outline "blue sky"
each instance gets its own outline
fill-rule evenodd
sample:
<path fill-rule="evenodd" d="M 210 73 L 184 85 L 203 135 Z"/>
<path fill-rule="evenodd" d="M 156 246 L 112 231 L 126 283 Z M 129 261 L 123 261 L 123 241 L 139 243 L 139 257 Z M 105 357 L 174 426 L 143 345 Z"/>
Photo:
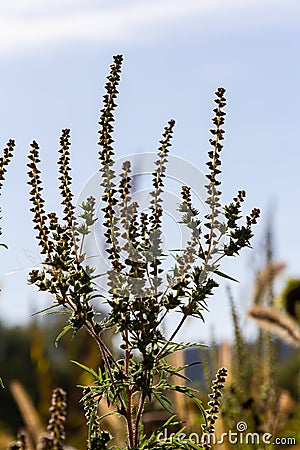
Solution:
<path fill-rule="evenodd" d="M 254 243 L 254 249 L 224 265 L 224 269 L 240 279 L 239 285 L 232 287 L 242 313 L 250 303 L 253 274 L 262 251 L 263 235 L 268 222 L 272 217 L 275 240 L 275 257 L 288 263 L 283 279 L 300 273 L 298 236 L 299 210 L 299 173 L 300 162 L 298 138 L 300 89 L 300 3 L 292 0 L 180 0 L 42 0 L 11 0 L 0 4 L 0 141 L 2 148 L 10 137 L 16 139 L 16 153 L 7 176 L 1 198 L 3 241 L 9 245 L 9 251 L 3 250 L 0 263 L 2 294 L 0 301 L 0 318 L 12 324 L 24 320 L 45 301 L 33 288 L 26 286 L 26 270 L 40 262 L 32 228 L 26 174 L 26 157 L 30 142 L 35 138 L 41 146 L 43 174 L 48 211 L 58 208 L 59 201 L 57 185 L 56 161 L 59 135 L 62 128 L 71 128 L 74 192 L 77 196 L 98 167 L 97 152 L 97 123 L 105 78 L 113 54 L 124 53 L 124 62 L 116 122 L 115 145 L 117 158 L 135 153 L 156 151 L 162 130 L 169 118 L 176 118 L 173 155 L 185 159 L 204 172 L 215 89 L 219 86 L 226 87 L 227 107 L 225 146 L 223 152 L 223 201 L 228 202 L 241 187 L 247 191 L 245 213 L 254 207 L 262 208 L 262 216 Z M 217 337 L 229 337 L 231 329 L 227 300 L 221 289 L 210 303 L 211 314 L 207 316 L 207 325 L 190 327 L 191 338 L 207 339 L 211 321 L 215 324 Z"/>

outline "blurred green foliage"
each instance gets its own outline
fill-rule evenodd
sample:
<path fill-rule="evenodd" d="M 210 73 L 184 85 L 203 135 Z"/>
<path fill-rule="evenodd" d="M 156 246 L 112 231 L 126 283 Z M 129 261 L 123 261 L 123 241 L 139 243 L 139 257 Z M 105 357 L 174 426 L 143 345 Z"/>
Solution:
<path fill-rule="evenodd" d="M 54 344 L 55 340 L 62 327 L 62 320 L 58 317 L 50 317 L 46 319 L 37 319 L 24 326 L 8 327 L 0 322 L 0 361 L 1 373 L 5 388 L 0 390 L 0 434 L 4 431 L 12 435 L 16 435 L 19 429 L 25 425 L 9 387 L 12 381 L 17 380 L 21 382 L 34 404 L 42 420 L 46 424 L 49 414 L 49 403 L 53 389 L 59 386 L 67 391 L 69 406 L 67 431 L 71 443 L 76 442 L 77 449 L 85 442 L 86 436 L 85 421 L 83 411 L 79 402 L 82 390 L 77 387 L 78 384 L 87 384 L 92 381 L 87 373 L 83 373 L 79 368 L 69 361 L 76 358 L 86 364 L 95 364 L 100 365 L 98 347 L 83 329 L 74 337 L 70 335 L 65 337 L 56 349 Z"/>

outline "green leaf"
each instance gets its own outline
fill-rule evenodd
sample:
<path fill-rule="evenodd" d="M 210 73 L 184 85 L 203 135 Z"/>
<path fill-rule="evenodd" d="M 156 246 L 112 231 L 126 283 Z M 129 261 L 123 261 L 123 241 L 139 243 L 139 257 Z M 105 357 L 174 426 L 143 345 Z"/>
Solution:
<path fill-rule="evenodd" d="M 177 420 L 175 422 L 174 419 L 176 419 L 176 415 L 174 414 L 168 418 L 159 428 L 152 432 L 152 434 L 147 438 L 146 434 L 141 433 L 140 446 L 139 445 L 140 450 L 147 450 L 149 446 L 149 448 L 156 448 L 151 446 L 157 444 L 157 436 L 162 432 L 169 427 L 175 426 L 180 424 L 181 422 Z"/>
<path fill-rule="evenodd" d="M 58 311 L 53 311 L 47 312 L 44 314 L 45 316 L 52 315 L 69 315 L 70 317 L 70 311 L 66 310 L 56 310 Z"/>
<path fill-rule="evenodd" d="M 98 407 L 98 405 L 95 405 L 92 410 L 90 416 L 89 424 L 88 435 L 88 441 L 91 442 L 92 432 L 94 422 L 96 414 Z"/>
<path fill-rule="evenodd" d="M 202 413 L 206 426 L 207 424 L 207 417 L 206 412 L 202 404 L 201 400 L 196 397 L 194 393 L 194 392 L 198 392 L 195 389 L 189 388 L 185 386 L 171 385 L 164 385 L 165 389 L 172 390 L 182 393 L 192 399 L 194 402 L 198 407 Z"/>
<path fill-rule="evenodd" d="M 154 395 L 159 402 L 163 407 L 166 410 L 172 414 L 173 414 L 173 411 L 170 406 L 171 404 L 170 400 L 163 394 L 158 392 L 155 392 L 154 390 Z"/>
<path fill-rule="evenodd" d="M 74 360 L 71 360 L 71 362 L 75 364 L 84 370 L 92 375 L 97 379 L 101 378 L 98 375 L 93 369 L 86 366 L 85 365 L 78 362 Z"/>
<path fill-rule="evenodd" d="M 162 353 L 158 353 L 159 357 L 154 358 L 158 361 L 165 358 L 167 356 L 179 350 L 181 350 L 193 347 L 209 347 L 208 345 L 200 343 L 190 343 L 192 342 L 184 343 L 177 343 L 172 341 L 168 341 L 168 345 Z M 165 341 L 163 341 L 163 348 L 165 345 Z"/>
<path fill-rule="evenodd" d="M 100 366 L 98 369 L 98 374 L 97 378 L 98 378 L 101 384 L 103 381 L 103 377 L 102 372 Z"/>
<path fill-rule="evenodd" d="M 60 340 L 69 330 L 73 328 L 72 325 L 68 325 L 66 326 L 65 326 L 61 332 L 60 332 L 55 341 L 55 346 L 57 349 L 58 345 L 58 344 Z"/>
<path fill-rule="evenodd" d="M 55 303 L 50 306 L 36 312 L 31 315 L 33 317 L 40 314 L 50 310 L 56 307 L 60 306 L 60 304 L 59 303 Z"/>
<path fill-rule="evenodd" d="M 112 411 L 100 416 L 99 418 L 99 422 L 100 421 L 109 416 L 114 415 L 118 413 L 118 410 L 113 410 L 115 411 Z"/>
<path fill-rule="evenodd" d="M 224 274 L 224 273 L 217 270 L 213 270 L 214 273 L 222 277 L 238 283 L 239 283 L 239 281 L 226 274 Z"/>

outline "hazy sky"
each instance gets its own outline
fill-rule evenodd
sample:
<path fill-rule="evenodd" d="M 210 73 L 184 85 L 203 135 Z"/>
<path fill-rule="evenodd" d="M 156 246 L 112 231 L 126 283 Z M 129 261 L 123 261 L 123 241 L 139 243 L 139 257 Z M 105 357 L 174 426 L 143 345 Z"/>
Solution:
<path fill-rule="evenodd" d="M 223 267 L 242 282 L 233 289 L 241 311 L 245 311 L 251 299 L 251 286 L 255 264 L 252 260 L 262 254 L 263 237 L 268 220 L 272 219 L 275 239 L 275 257 L 288 263 L 284 278 L 300 275 L 298 228 L 299 220 L 299 170 L 300 164 L 298 134 L 299 125 L 300 77 L 300 2 L 290 0 L 147 0 L 12 0 L 0 4 L 0 138 L 2 148 L 10 137 L 16 139 L 17 147 L 1 196 L 3 239 L 9 246 L 9 251 L 1 250 L 2 296 L 0 300 L 0 317 L 12 323 L 22 320 L 44 303 L 34 287 L 26 287 L 26 269 L 38 264 L 39 258 L 29 212 L 26 159 L 30 142 L 35 138 L 41 146 L 42 165 L 48 211 L 58 208 L 59 201 L 57 185 L 56 161 L 60 129 L 71 128 L 74 192 L 77 196 L 98 168 L 97 149 L 97 124 L 106 74 L 113 54 L 124 53 L 124 61 L 116 124 L 116 158 L 136 153 L 156 151 L 162 130 L 169 118 L 176 118 L 173 155 L 188 161 L 204 172 L 215 88 L 225 86 L 227 100 L 226 137 L 223 155 L 223 201 L 228 202 L 241 187 L 247 191 L 246 213 L 253 207 L 260 207 L 263 211 L 252 253 L 248 251 Z M 207 326 L 192 327 L 192 338 L 208 337 L 211 319 L 215 323 L 217 336 L 229 336 L 231 328 L 227 301 L 222 290 L 210 302 L 211 312 Z"/>

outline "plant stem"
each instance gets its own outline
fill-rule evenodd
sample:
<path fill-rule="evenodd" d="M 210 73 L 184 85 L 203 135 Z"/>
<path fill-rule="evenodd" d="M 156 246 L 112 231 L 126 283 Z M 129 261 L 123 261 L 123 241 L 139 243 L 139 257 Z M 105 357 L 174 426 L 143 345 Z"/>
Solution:
<path fill-rule="evenodd" d="M 89 322 L 84 318 L 84 324 L 86 328 L 91 335 L 96 341 L 98 345 L 105 364 L 107 368 L 112 384 L 117 392 L 116 383 L 111 368 L 111 366 L 108 358 L 110 358 L 114 364 L 115 364 L 119 371 L 121 370 L 120 367 L 115 359 L 101 338 L 97 333 L 94 328 L 94 324 Z M 121 407 L 125 415 L 126 411 L 126 406 L 124 401 L 120 393 L 118 391 L 117 396 L 120 402 Z M 67 302 L 73 311 L 76 311 L 76 307 L 73 302 L 68 299 L 67 298 Z"/>
<path fill-rule="evenodd" d="M 126 421 L 127 420 L 128 435 L 130 446 L 133 447 L 134 445 L 134 432 L 133 427 L 132 406 L 132 391 L 130 386 L 126 385 L 126 392 L 128 404 L 127 409 Z M 129 368 L 130 354 L 131 354 L 129 346 L 129 333 L 127 328 L 125 331 L 125 346 L 126 344 L 125 353 L 125 377 L 128 381 L 129 377 Z"/>
<path fill-rule="evenodd" d="M 164 351 L 168 346 L 171 341 L 172 341 L 183 325 L 188 316 L 187 312 L 186 314 L 185 312 L 182 318 L 174 331 L 171 336 L 165 344 L 158 353 L 155 358 L 157 360 Z"/>
<path fill-rule="evenodd" d="M 136 418 L 135 426 L 136 430 L 135 437 L 135 447 L 138 448 L 140 433 L 140 423 L 142 416 L 142 415 L 144 408 L 146 398 L 146 394 L 144 389 L 141 394 L 139 404 L 137 413 Z M 146 384 L 148 376 L 148 371 L 146 371 L 144 372 L 145 380 L 145 384 Z"/>

